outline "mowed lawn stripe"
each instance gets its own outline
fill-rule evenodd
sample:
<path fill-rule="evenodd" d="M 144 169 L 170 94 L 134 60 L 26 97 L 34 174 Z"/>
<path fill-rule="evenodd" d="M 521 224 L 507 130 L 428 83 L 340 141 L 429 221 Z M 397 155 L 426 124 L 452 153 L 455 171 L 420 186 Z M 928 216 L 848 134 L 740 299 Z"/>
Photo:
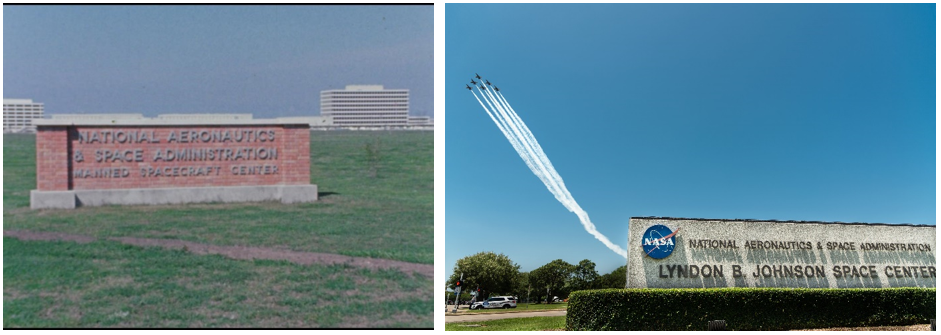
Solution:
<path fill-rule="evenodd" d="M 109 239 L 131 245 L 148 247 L 152 246 L 173 249 L 179 249 L 198 254 L 216 254 L 235 259 L 250 260 L 260 259 L 269 260 L 281 260 L 303 265 L 312 264 L 322 264 L 326 265 L 343 264 L 355 267 L 370 269 L 394 269 L 407 274 L 417 273 L 428 278 L 433 278 L 433 265 L 372 258 L 354 257 L 335 254 L 302 252 L 254 247 L 226 246 L 218 246 L 178 240 L 137 238 L 131 237 L 122 237 Z M 8 230 L 3 232 L 4 237 L 13 237 L 22 240 L 32 240 L 53 241 L 57 240 L 84 243 L 90 243 L 98 239 L 88 236 L 50 232 L 13 231 Z"/>
<path fill-rule="evenodd" d="M 81 243 L 66 241 L 26 241 L 4 237 L 4 327 L 385 327 L 432 327 L 432 280 L 421 276 L 410 276 L 395 270 L 370 270 L 344 265 L 299 265 L 284 261 L 257 260 L 253 261 L 234 260 L 217 255 L 196 255 L 180 250 L 131 246 L 112 241 Z"/>

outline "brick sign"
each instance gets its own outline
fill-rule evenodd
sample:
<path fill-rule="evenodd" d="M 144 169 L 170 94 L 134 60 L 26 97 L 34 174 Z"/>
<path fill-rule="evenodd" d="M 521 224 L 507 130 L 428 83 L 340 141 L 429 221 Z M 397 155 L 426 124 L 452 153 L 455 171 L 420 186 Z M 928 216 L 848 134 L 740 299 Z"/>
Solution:
<path fill-rule="evenodd" d="M 633 288 L 782 287 L 833 288 L 936 287 L 935 226 L 850 223 L 695 219 L 644 217 L 631 218 L 629 228 L 627 286 Z"/>
<path fill-rule="evenodd" d="M 31 208 L 62 207 L 71 209 L 76 201 L 79 205 L 176 203 L 280 200 L 284 202 L 312 201 L 316 199 L 316 185 L 310 185 L 310 134 L 308 125 L 268 123 L 263 120 L 252 120 L 238 124 L 170 124 L 154 121 L 135 124 L 83 124 L 58 125 L 55 120 L 42 120 L 37 123 L 37 188 L 31 196 Z"/>

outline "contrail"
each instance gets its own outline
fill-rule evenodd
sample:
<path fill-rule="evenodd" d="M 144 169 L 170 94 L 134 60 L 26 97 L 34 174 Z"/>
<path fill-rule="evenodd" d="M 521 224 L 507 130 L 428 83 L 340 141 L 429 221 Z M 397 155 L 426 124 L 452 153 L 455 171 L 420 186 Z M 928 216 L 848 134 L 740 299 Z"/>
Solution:
<path fill-rule="evenodd" d="M 585 230 L 611 250 L 627 259 L 627 251 L 615 244 L 597 230 L 585 211 L 580 207 L 565 186 L 561 177 L 556 171 L 532 133 L 508 102 L 503 94 L 491 88 L 487 89 L 476 88 L 481 93 L 480 97 L 468 86 L 472 93 L 486 112 L 498 127 L 530 169 L 545 185 L 561 204 L 578 217 Z"/>
<path fill-rule="evenodd" d="M 534 149 L 538 151 L 538 157 L 551 173 L 557 184 L 562 185 L 562 189 L 564 197 L 574 202 L 574 199 L 564 187 L 564 183 L 559 175 L 555 172 L 554 168 L 543 151 L 541 147 L 535 139 L 533 135 L 526 125 L 522 121 L 500 93 L 497 93 L 497 95 L 505 106 L 512 112 L 510 115 L 512 121 L 519 125 L 524 130 L 526 135 L 525 140 L 529 142 Z"/>
<path fill-rule="evenodd" d="M 514 149 L 519 153 L 526 164 L 543 182 L 554 195 L 557 191 L 553 189 L 553 183 L 548 180 L 545 174 L 538 173 L 533 159 L 531 156 L 523 154 L 524 148 L 523 150 L 521 141 L 516 137 L 512 135 L 503 122 L 497 120 L 487 107 L 477 97 L 476 93 L 473 93 L 485 110 L 501 131 L 510 142 Z"/>
<path fill-rule="evenodd" d="M 499 129 L 507 138 L 510 142 L 514 149 L 520 152 L 521 150 L 521 144 L 516 137 L 512 136 L 507 130 L 503 123 L 497 120 L 494 116 L 474 92 L 474 95 L 491 118 L 497 125 Z M 527 156 L 523 156 L 524 161 L 531 169 L 533 168 L 531 159 Z"/>
<path fill-rule="evenodd" d="M 494 104 L 490 107 L 497 106 L 498 113 L 505 124 L 509 124 L 513 134 L 517 136 L 517 140 L 522 144 L 525 154 L 519 150 L 517 150 L 521 156 L 525 160 L 529 159 L 535 162 L 534 166 L 529 164 L 531 169 L 544 183 L 560 202 L 564 202 L 563 198 L 559 198 L 559 194 L 566 195 L 569 193 L 563 188 L 559 188 L 560 178 L 555 178 L 555 180 L 546 180 L 546 178 L 553 178 L 558 176 L 553 169 L 547 169 L 545 162 L 548 161 L 540 147 L 536 152 L 537 142 L 534 147 L 533 142 L 528 141 L 526 136 L 523 135 L 518 125 L 512 118 L 508 116 L 509 113 L 499 104 L 497 100 L 490 91 L 485 91 L 486 95 L 493 99 Z"/>

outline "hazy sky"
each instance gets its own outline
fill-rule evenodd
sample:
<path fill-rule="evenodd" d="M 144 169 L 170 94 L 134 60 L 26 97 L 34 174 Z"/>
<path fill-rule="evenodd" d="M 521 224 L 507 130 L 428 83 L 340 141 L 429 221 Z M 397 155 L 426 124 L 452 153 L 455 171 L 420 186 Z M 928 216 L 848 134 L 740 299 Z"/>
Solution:
<path fill-rule="evenodd" d="M 215 112 L 254 113 L 256 118 L 287 116 L 318 115 L 320 90 L 342 89 L 349 84 L 381 84 L 388 88 L 409 89 L 411 115 L 433 115 L 433 6 L 3 6 L 3 98 L 29 98 L 45 103 L 46 113 L 142 113 L 151 116 L 161 113 Z"/>
<path fill-rule="evenodd" d="M 935 224 L 935 4 L 755 4 L 648 4 L 558 5 L 446 4 L 446 107 L 448 112 L 446 178 L 446 272 L 449 276 L 457 259 L 482 251 L 504 253 L 528 272 L 557 258 L 574 264 L 585 258 L 596 262 L 599 273 L 608 273 L 626 262 L 585 231 L 576 216 L 563 207 L 533 174 L 464 85 L 476 72 L 495 84 L 534 134 L 578 204 L 587 211 L 600 232 L 622 247 L 626 247 L 628 218 L 636 216 Z"/>

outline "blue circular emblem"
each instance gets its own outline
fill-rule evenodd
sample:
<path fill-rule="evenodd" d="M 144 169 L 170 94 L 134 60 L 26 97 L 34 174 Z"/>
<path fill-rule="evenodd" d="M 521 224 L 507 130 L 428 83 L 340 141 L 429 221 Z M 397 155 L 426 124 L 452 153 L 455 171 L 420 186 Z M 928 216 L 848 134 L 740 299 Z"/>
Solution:
<path fill-rule="evenodd" d="M 656 259 L 661 259 L 669 256 L 674 250 L 676 243 L 675 237 L 676 233 L 672 231 L 667 227 L 663 225 L 655 225 L 648 228 L 644 233 L 642 237 L 642 247 L 646 255 Z"/>

